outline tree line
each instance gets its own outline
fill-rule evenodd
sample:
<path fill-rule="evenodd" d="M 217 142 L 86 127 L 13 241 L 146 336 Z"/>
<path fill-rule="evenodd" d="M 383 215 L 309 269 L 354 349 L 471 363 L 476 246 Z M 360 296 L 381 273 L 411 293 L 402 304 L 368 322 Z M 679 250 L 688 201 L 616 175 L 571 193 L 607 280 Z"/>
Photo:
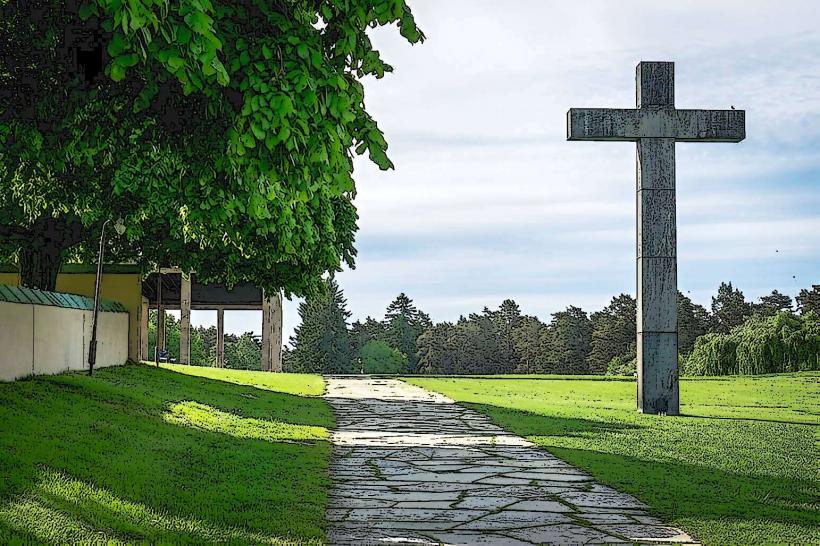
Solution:
<path fill-rule="evenodd" d="M 403 293 L 389 304 L 381 321 L 371 317 L 349 323 L 350 315 L 343 292 L 335 280 L 328 280 L 323 289 L 305 299 L 299 306 L 301 321 L 284 352 L 284 371 L 329 373 L 488 374 L 634 374 L 636 358 L 636 300 L 626 293 L 614 297 L 604 309 L 590 313 L 574 305 L 553 314 L 549 323 L 522 313 L 518 304 L 511 299 L 504 300 L 497 309 L 486 308 L 453 321 L 435 323 Z M 819 368 L 820 338 L 820 284 L 801 290 L 795 301 L 776 290 L 754 302 L 730 283 L 721 283 L 708 310 L 679 291 L 677 299 L 678 345 L 683 374 L 767 373 Z"/>

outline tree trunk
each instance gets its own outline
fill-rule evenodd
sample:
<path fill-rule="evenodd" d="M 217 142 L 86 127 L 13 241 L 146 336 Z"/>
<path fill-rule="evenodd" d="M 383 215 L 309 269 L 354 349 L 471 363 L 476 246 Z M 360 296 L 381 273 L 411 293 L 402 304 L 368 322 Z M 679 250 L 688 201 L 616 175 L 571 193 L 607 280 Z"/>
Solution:
<path fill-rule="evenodd" d="M 50 291 L 55 291 L 57 278 L 61 264 L 61 246 L 53 244 L 29 244 L 22 247 L 19 252 L 20 272 L 21 285 L 27 287 Z"/>
<path fill-rule="evenodd" d="M 36 220 L 30 228 L 25 228 L 26 236 L 21 236 L 22 230 L 16 229 L 16 237 L 20 243 L 19 256 L 21 285 L 31 288 L 52 291 L 56 289 L 57 276 L 61 266 L 63 251 L 72 247 L 80 242 L 88 235 L 80 220 L 74 217 L 62 217 L 56 218 L 45 215 Z M 10 234 L 12 230 L 7 225 L 4 229 L 0 229 L 0 236 L 5 233 Z"/>

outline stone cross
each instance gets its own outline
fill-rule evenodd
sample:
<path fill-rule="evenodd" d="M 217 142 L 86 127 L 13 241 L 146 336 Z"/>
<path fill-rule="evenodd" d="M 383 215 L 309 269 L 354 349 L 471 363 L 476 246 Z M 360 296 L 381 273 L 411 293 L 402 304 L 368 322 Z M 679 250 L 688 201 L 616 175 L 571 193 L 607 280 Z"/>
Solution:
<path fill-rule="evenodd" d="M 638 410 L 645 413 L 677 415 L 679 411 L 677 333 L 677 285 L 675 167 L 675 142 L 739 142 L 745 138 L 745 112 L 741 110 L 683 110 L 674 107 L 674 62 L 640 62 L 636 70 L 636 109 L 572 108 L 567 115 L 567 140 L 616 141 L 633 141 L 637 143 L 637 398 Z"/>

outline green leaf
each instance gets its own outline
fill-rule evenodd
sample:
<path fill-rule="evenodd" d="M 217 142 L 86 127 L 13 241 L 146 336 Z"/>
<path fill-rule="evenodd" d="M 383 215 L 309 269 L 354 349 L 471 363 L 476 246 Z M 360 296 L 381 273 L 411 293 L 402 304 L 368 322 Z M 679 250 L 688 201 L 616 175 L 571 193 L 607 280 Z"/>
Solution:
<path fill-rule="evenodd" d="M 256 143 L 254 138 L 252 134 L 248 133 L 244 133 L 241 138 L 242 144 L 247 148 L 255 148 Z"/>
<path fill-rule="evenodd" d="M 315 50 L 311 50 L 311 61 L 314 68 L 321 68 L 322 64 L 322 56 L 319 51 Z"/>
<path fill-rule="evenodd" d="M 258 126 L 257 125 L 252 123 L 251 125 L 251 129 L 254 135 L 257 139 L 261 141 L 264 140 L 265 136 L 265 132 Z"/>
<path fill-rule="evenodd" d="M 214 67 L 216 71 L 217 81 L 220 85 L 225 86 L 229 84 L 230 80 L 229 76 L 223 64 L 217 58 L 213 62 Z"/>
<path fill-rule="evenodd" d="M 201 11 L 191 13 L 185 16 L 184 20 L 191 28 L 195 33 L 204 34 L 208 32 L 213 21 L 213 19 L 205 13 Z"/>
<path fill-rule="evenodd" d="M 192 36 L 192 32 L 187 27 L 179 26 L 177 29 L 177 41 L 183 45 L 188 44 Z"/>
<path fill-rule="evenodd" d="M 167 63 L 170 68 L 172 72 L 176 72 L 185 65 L 185 60 L 178 56 L 173 56 L 168 59 Z"/>
<path fill-rule="evenodd" d="M 108 54 L 113 58 L 119 56 L 122 52 L 126 50 L 128 46 L 121 34 L 117 32 L 113 36 L 107 47 Z"/>
<path fill-rule="evenodd" d="M 125 76 L 126 68 L 121 65 L 112 63 L 109 67 L 109 75 L 112 80 L 118 82 L 123 80 Z"/>
<path fill-rule="evenodd" d="M 307 59 L 307 58 L 309 54 L 309 50 L 308 46 L 304 43 L 300 43 L 297 47 L 297 53 L 301 59 Z"/>
<path fill-rule="evenodd" d="M 409 19 L 404 19 L 400 24 L 400 34 L 407 39 L 410 43 L 414 43 L 418 42 L 421 37 L 421 35 L 418 29 L 413 21 Z"/>
<path fill-rule="evenodd" d="M 272 58 L 273 54 L 271 50 L 266 45 L 262 45 L 262 53 L 265 60 L 269 60 Z"/>
<path fill-rule="evenodd" d="M 125 55 L 122 55 L 116 58 L 114 62 L 124 67 L 130 67 L 136 65 L 139 61 L 139 57 L 135 54 L 129 54 Z"/>

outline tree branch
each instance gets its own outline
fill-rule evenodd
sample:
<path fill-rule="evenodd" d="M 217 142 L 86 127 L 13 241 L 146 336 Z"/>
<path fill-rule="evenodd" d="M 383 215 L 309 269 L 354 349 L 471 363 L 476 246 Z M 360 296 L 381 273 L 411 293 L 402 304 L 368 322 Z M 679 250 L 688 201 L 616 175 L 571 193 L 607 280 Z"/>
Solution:
<path fill-rule="evenodd" d="M 32 231 L 28 228 L 12 225 L 4 225 L 0 224 L 0 239 L 14 240 L 15 239 L 29 239 L 32 235 Z"/>

